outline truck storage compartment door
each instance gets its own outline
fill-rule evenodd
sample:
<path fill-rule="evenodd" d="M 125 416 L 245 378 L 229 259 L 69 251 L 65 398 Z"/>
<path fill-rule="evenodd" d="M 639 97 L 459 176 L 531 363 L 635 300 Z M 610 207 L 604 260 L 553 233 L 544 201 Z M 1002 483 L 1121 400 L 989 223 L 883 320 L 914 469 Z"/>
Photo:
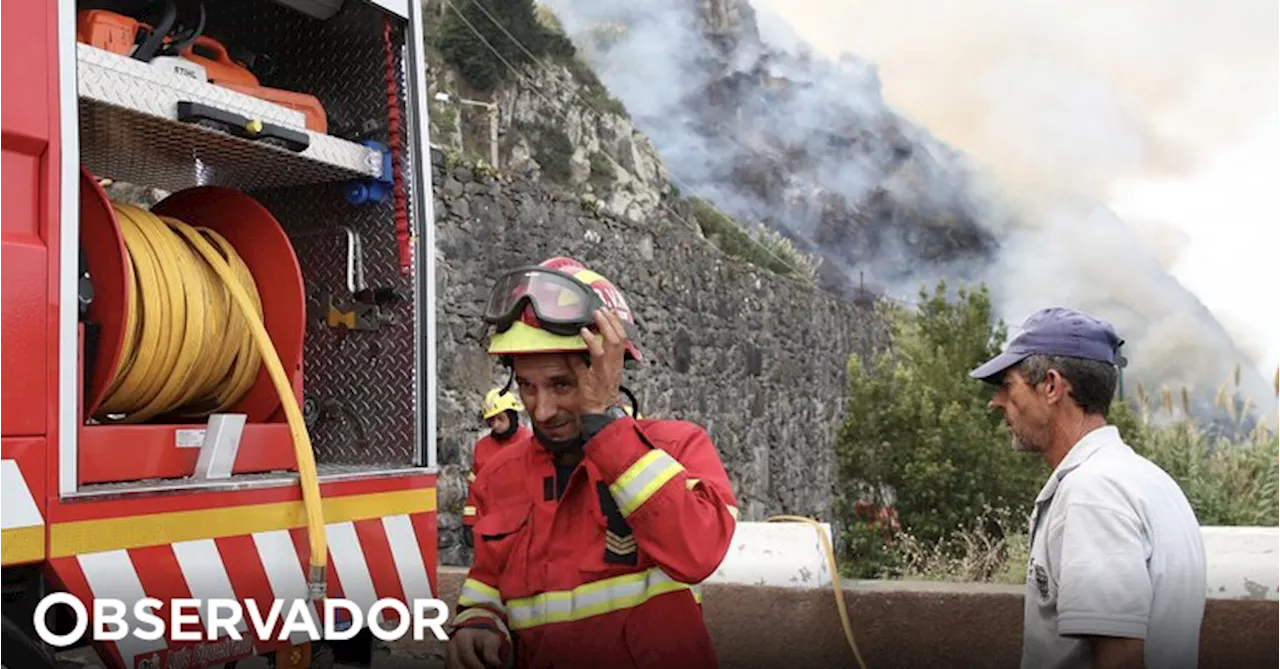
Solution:
<path fill-rule="evenodd" d="M 49 2 L 4 2 L 2 52 L 2 91 L 5 101 L 2 113 L 0 220 L 0 326 L 3 343 L 3 388 L 0 398 L 0 431 L 5 437 L 46 435 L 50 401 L 54 401 L 49 343 L 57 321 L 50 316 L 50 298 L 57 285 L 51 282 L 50 268 L 58 253 L 58 163 L 57 44 L 55 39 L 57 3 Z"/>

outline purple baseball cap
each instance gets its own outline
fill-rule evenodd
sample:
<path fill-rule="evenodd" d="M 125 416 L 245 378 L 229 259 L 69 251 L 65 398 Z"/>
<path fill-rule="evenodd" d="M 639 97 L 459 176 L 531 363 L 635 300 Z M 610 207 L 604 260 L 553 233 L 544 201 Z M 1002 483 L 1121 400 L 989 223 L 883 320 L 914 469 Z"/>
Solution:
<path fill-rule="evenodd" d="M 1026 319 L 1019 332 L 999 355 L 970 372 L 971 377 L 994 384 L 1006 370 L 1032 355 L 1052 355 L 1088 359 L 1124 367 L 1127 361 L 1120 355 L 1119 349 L 1124 343 L 1111 324 L 1074 309 L 1051 307 L 1036 312 Z"/>

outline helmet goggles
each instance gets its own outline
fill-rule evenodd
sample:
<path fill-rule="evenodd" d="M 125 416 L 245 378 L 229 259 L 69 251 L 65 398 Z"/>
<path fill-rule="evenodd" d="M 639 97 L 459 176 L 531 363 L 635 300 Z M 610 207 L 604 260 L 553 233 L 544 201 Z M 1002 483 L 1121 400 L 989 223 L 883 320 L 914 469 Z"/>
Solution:
<path fill-rule="evenodd" d="M 550 333 L 569 336 L 578 334 L 580 329 L 594 324 L 594 312 L 606 305 L 595 290 L 569 274 L 541 266 L 527 266 L 512 270 L 499 277 L 492 288 L 483 316 L 486 322 L 496 327 L 499 332 L 509 329 L 521 316 L 527 307 L 531 307 L 540 327 Z"/>

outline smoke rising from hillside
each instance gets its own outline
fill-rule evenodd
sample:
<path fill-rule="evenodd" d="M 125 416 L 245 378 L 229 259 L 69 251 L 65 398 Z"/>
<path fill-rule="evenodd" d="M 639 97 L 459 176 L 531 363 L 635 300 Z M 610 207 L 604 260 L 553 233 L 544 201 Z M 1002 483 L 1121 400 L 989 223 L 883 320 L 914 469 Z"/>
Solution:
<path fill-rule="evenodd" d="M 762 0 L 757 3 L 783 12 L 824 47 L 849 49 L 877 64 L 890 103 L 975 160 L 998 181 L 1021 215 L 1019 229 L 1003 241 L 1001 259 L 988 278 L 1004 295 L 1003 312 L 1013 319 L 1046 302 L 1067 303 L 1094 310 L 1114 320 L 1130 341 L 1136 374 L 1209 392 L 1225 379 L 1236 362 L 1246 365 L 1245 383 L 1252 399 L 1274 407 L 1275 399 L 1263 377 L 1249 368 L 1262 357 L 1256 334 L 1236 332 L 1230 337 L 1215 317 L 1168 275 L 1190 243 L 1185 230 L 1157 221 L 1123 222 L 1108 212 L 1083 210 L 1074 201 L 1113 203 L 1135 181 L 1193 176 L 1220 148 L 1247 140 L 1264 124 L 1274 122 L 1277 105 L 1277 28 L 1280 6 L 1269 0 L 1232 2 L 1138 0 L 1121 4 L 1095 0 L 1065 4 L 987 0 L 966 3 L 799 0 Z"/>
<path fill-rule="evenodd" d="M 838 60 L 817 56 L 767 64 L 773 74 L 813 85 L 780 101 L 761 94 L 719 111 L 723 128 L 699 127 L 690 107 L 709 104 L 707 89 L 717 81 L 706 64 L 716 59 L 703 32 L 741 37 L 732 66 L 748 73 L 762 61 L 751 32 L 758 19 L 764 39 L 796 56 L 805 49 L 797 34 L 767 14 L 756 18 L 742 0 L 654 0 L 644 3 L 555 0 L 548 2 L 609 87 L 653 139 L 677 180 L 738 217 L 761 220 L 777 213 L 742 184 L 740 151 L 771 143 L 806 150 L 812 167 L 781 170 L 790 202 L 802 202 L 816 185 L 856 202 L 877 186 L 938 211 L 970 211 L 999 240 L 1000 252 L 993 264 L 939 267 L 907 256 L 904 245 L 886 241 L 865 264 L 902 294 L 938 275 L 985 279 L 993 288 L 1001 315 L 1015 324 L 1036 308 L 1052 304 L 1083 307 L 1113 321 L 1127 340 L 1131 376 L 1211 394 L 1243 362 L 1245 392 L 1257 403 L 1274 406 L 1272 390 L 1217 319 L 1169 273 L 1185 243 L 1177 229 L 1151 220 L 1132 227 L 1105 208 L 1127 181 L 1192 173 L 1212 147 L 1241 139 L 1274 104 L 1276 4 L 1258 0 L 1230 6 L 1149 0 L 1118 4 L 1095 0 L 1066 4 L 988 0 L 964 3 L 807 0 L 756 0 L 791 19 L 825 51 L 855 54 Z M 781 223 L 811 235 L 818 217 L 815 206 L 796 205 Z M 830 135 L 851 124 L 883 141 L 870 145 L 832 143 Z M 967 160 L 992 179 L 991 191 L 956 175 Z M 905 171 L 890 148 L 905 142 L 915 149 Z M 929 132 L 895 122 L 889 103 Z M 965 155 L 956 158 L 929 133 Z"/>

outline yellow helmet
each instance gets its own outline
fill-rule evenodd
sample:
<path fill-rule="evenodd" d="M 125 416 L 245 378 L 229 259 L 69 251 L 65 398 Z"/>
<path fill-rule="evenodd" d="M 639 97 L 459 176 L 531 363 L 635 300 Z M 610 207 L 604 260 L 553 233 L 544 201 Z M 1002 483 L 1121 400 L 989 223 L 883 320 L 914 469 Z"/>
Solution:
<path fill-rule="evenodd" d="M 493 388 L 487 394 L 485 398 L 482 413 L 482 419 L 486 421 L 508 410 L 519 412 L 524 410 L 524 406 L 515 394 L 503 388 Z"/>
<path fill-rule="evenodd" d="M 641 363 L 642 357 L 634 342 L 636 331 L 635 318 L 621 293 L 612 282 L 573 259 L 556 256 L 536 266 L 516 268 L 496 280 L 484 312 L 484 320 L 498 329 L 490 340 L 489 354 L 500 356 L 541 353 L 561 353 L 584 352 L 588 348 L 577 331 L 584 326 L 592 327 L 594 310 L 607 306 L 616 312 L 627 333 L 626 358 Z"/>

